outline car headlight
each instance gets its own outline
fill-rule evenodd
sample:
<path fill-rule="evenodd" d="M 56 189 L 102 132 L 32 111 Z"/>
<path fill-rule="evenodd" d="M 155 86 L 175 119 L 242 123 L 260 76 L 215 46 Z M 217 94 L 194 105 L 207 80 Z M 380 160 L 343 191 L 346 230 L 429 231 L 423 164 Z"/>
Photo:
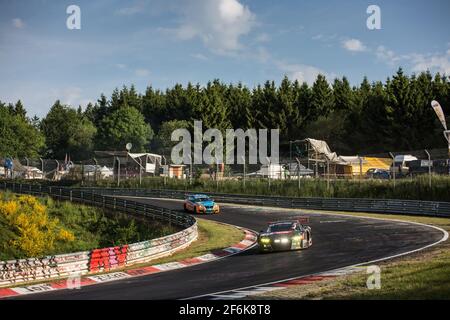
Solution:
<path fill-rule="evenodd" d="M 205 210 L 205 207 L 203 205 L 199 205 L 199 210 Z"/>
<path fill-rule="evenodd" d="M 214 210 L 218 210 L 219 208 L 220 207 L 216 204 L 214 204 L 214 208 L 213 206 Z"/>
<path fill-rule="evenodd" d="M 281 241 L 281 243 L 285 244 L 289 242 L 289 239 L 287 238 L 282 238 Z"/>
<path fill-rule="evenodd" d="M 261 243 L 266 244 L 270 243 L 270 238 L 261 238 Z"/>

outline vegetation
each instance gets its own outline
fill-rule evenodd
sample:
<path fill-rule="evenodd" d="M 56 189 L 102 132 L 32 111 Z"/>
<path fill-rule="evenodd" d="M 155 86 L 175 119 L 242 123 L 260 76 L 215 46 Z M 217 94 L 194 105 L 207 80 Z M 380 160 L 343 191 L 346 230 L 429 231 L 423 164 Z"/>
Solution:
<path fill-rule="evenodd" d="M 212 252 L 218 250 L 229 247 L 243 240 L 244 236 L 243 232 L 235 227 L 203 219 L 197 219 L 199 235 L 198 239 L 186 249 L 174 254 L 174 255 L 151 261 L 151 265 L 178 261 L 201 256 Z M 134 269 L 137 266 L 133 266 Z"/>
<path fill-rule="evenodd" d="M 73 157 L 71 159 L 81 158 L 83 154 L 92 152 L 94 147 L 93 140 L 97 132 L 96 127 L 81 113 L 81 109 L 77 110 L 61 105 L 60 101 L 56 101 L 45 118 L 41 122 L 40 128 L 46 139 L 48 149 L 45 153 L 46 156 L 56 159 L 64 159 L 67 154 Z"/>
<path fill-rule="evenodd" d="M 356 274 L 316 283 L 309 285 L 296 286 L 281 290 L 258 295 L 252 298 L 259 299 L 376 299 L 387 299 L 391 300 L 398 299 L 406 300 L 417 299 L 450 299 L 450 280 L 449 276 L 450 264 L 450 243 L 446 241 L 436 247 L 397 259 L 378 263 L 381 269 L 381 290 L 368 290 L 366 286 L 367 276 L 365 267 Z M 344 213 L 357 216 L 366 216 L 417 222 L 438 226 L 450 232 L 450 219 L 446 218 L 418 217 L 353 213 Z"/>
<path fill-rule="evenodd" d="M 215 128 L 222 130 L 229 128 L 280 128 L 282 144 L 307 137 L 326 140 L 338 154 L 357 154 L 380 153 L 396 150 L 417 150 L 439 148 L 445 145 L 441 132 L 442 128 L 429 104 L 433 100 L 439 100 L 446 114 L 450 114 L 450 83 L 448 78 L 437 73 L 433 75 L 429 72 L 408 76 L 400 69 L 383 83 L 379 81 L 371 83 L 365 77 L 359 85 L 351 86 L 347 78 L 335 79 L 330 83 L 323 75 L 319 75 L 312 86 L 284 78 L 278 86 L 272 80 L 251 89 L 241 84 L 225 84 L 219 80 L 211 81 L 203 87 L 189 83 L 184 87 L 179 84 L 162 91 L 149 86 L 143 94 L 137 93 L 134 86 L 114 90 L 109 100 L 103 93 L 95 104 L 88 104 L 83 112 L 81 106 L 77 110 L 61 105 L 58 100 L 44 119 L 27 119 L 24 106 L 19 102 L 14 106 L 0 103 L 0 128 L 4 140 L 0 148 L 0 155 L 35 157 L 39 155 L 62 159 L 67 152 L 76 161 L 92 158 L 92 149 L 124 150 L 124 143 L 132 141 L 136 151 L 149 150 L 167 153 L 168 130 L 179 127 L 192 126 L 193 120 L 202 120 L 204 129 Z M 43 135 L 47 145 L 43 148 Z M 152 140 L 154 131 L 157 139 Z"/>
<path fill-rule="evenodd" d="M 299 189 L 297 180 L 272 180 L 269 189 L 268 179 L 246 179 L 245 189 L 243 181 L 227 180 L 217 182 L 212 180 L 194 179 L 190 186 L 189 180 L 167 179 L 165 185 L 162 177 L 147 177 L 142 179 L 142 185 L 139 187 L 139 180 L 134 179 L 122 180 L 120 187 L 129 188 L 169 189 L 205 192 L 215 192 L 255 195 L 302 197 L 326 197 L 349 198 L 376 198 L 422 200 L 437 201 L 450 201 L 450 176 L 433 176 L 431 189 L 429 185 L 428 176 L 418 176 L 412 179 L 402 179 L 395 182 L 388 180 L 331 180 L 328 188 L 327 180 L 309 179 L 302 179 Z M 111 187 L 117 187 L 114 181 L 99 180 L 96 186 Z"/>
<path fill-rule="evenodd" d="M 20 100 L 14 105 L 10 104 L 7 106 L 0 102 L 0 135 L 1 139 L 0 148 L 0 155 L 14 157 L 23 157 L 27 156 L 32 157 L 38 157 L 41 153 L 42 149 L 44 146 L 44 135 L 37 129 L 35 120 L 28 119 L 22 104 Z"/>
<path fill-rule="evenodd" d="M 121 214 L 108 215 L 100 209 L 79 205 L 75 205 L 68 202 L 58 202 L 48 198 L 37 198 L 26 195 L 16 195 L 9 193 L 0 193 L 0 260 L 4 260 L 58 254 L 126 244 L 155 238 L 176 232 L 176 229 L 165 224 L 153 222 L 149 223 L 135 220 Z"/>

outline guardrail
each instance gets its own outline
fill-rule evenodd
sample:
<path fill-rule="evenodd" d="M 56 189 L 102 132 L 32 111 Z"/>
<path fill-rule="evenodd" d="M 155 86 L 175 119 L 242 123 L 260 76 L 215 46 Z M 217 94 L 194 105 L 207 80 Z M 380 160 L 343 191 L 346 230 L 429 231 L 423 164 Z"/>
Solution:
<path fill-rule="evenodd" d="M 450 202 L 442 202 L 411 200 L 381 199 L 345 198 L 305 198 L 283 197 L 242 195 L 202 192 L 201 193 L 213 197 L 217 202 L 280 207 L 289 208 L 342 211 L 379 213 L 398 214 L 418 215 L 442 217 L 450 217 Z M 89 190 L 100 194 L 160 198 L 182 199 L 189 193 L 184 191 L 172 190 L 123 189 L 117 188 L 79 188 L 75 190 Z"/>
<path fill-rule="evenodd" d="M 145 262 L 169 255 L 188 246 L 198 237 L 197 223 L 194 217 L 174 211 L 119 198 L 98 194 L 93 191 L 37 185 L 30 185 L 10 183 L 0 183 L 0 188 L 7 189 L 17 193 L 37 195 L 48 195 L 55 198 L 88 204 L 116 211 L 164 221 L 185 229 L 174 234 L 159 238 L 132 244 L 74 253 L 36 258 L 5 261 L 0 261 L 0 287 L 25 282 L 55 278 L 71 277 L 108 271 L 123 267 Z"/>

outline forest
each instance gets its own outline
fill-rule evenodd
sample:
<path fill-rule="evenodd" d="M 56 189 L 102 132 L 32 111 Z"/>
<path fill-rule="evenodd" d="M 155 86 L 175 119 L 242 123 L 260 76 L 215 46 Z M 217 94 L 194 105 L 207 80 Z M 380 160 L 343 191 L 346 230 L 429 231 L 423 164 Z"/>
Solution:
<path fill-rule="evenodd" d="M 450 81 L 445 75 L 426 73 L 408 75 L 400 68 L 394 75 L 383 82 L 379 81 L 370 82 L 366 77 L 357 85 L 351 85 L 345 76 L 330 83 L 323 75 L 318 75 L 313 84 L 301 83 L 284 77 L 278 85 L 275 81 L 269 81 L 251 88 L 241 83 L 228 84 L 216 79 L 204 85 L 189 83 L 185 85 L 178 84 L 164 90 L 148 86 L 144 93 L 139 93 L 134 86 L 118 88 L 113 91 L 110 97 L 101 94 L 97 101 L 86 106 L 69 106 L 56 101 L 44 118 L 28 115 L 26 108 L 20 100 L 14 103 L 0 102 L 0 157 L 19 157 L 64 159 L 66 155 L 77 161 L 91 158 L 94 150 L 125 150 L 125 143 L 132 142 L 134 152 L 146 151 L 170 155 L 169 149 L 173 144 L 170 140 L 171 131 L 178 128 L 192 129 L 194 120 L 202 120 L 204 129 L 217 128 L 223 131 L 228 128 L 257 128 L 280 129 L 280 142 L 284 143 L 309 137 L 327 141 L 333 150 L 341 154 L 359 154 L 380 153 L 395 150 L 417 150 L 427 148 L 444 148 L 445 144 L 441 126 L 430 105 L 431 100 L 439 101 L 446 114 L 450 115 Z"/>

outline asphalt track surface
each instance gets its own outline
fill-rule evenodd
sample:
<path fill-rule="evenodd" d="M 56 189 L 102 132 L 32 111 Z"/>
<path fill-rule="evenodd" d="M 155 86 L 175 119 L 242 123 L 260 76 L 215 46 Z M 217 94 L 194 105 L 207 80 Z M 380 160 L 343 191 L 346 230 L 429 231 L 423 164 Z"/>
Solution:
<path fill-rule="evenodd" d="M 304 213 L 300 210 L 280 210 L 267 208 L 247 207 L 236 205 L 223 205 L 221 214 L 201 217 L 211 220 L 228 223 L 258 231 L 266 227 L 267 222 L 308 215 L 312 229 L 313 243 L 311 248 L 300 251 L 269 253 L 260 254 L 256 247 L 237 255 L 211 262 L 182 269 L 84 287 L 78 290 L 63 290 L 17 297 L 19 299 L 180 299 L 261 284 L 330 270 L 386 257 L 411 251 L 439 241 L 443 236 L 441 231 L 425 226 L 399 222 L 378 220 L 318 213 Z M 156 199 L 134 199 L 133 200 L 173 209 L 181 209 L 183 204 L 179 201 Z"/>

